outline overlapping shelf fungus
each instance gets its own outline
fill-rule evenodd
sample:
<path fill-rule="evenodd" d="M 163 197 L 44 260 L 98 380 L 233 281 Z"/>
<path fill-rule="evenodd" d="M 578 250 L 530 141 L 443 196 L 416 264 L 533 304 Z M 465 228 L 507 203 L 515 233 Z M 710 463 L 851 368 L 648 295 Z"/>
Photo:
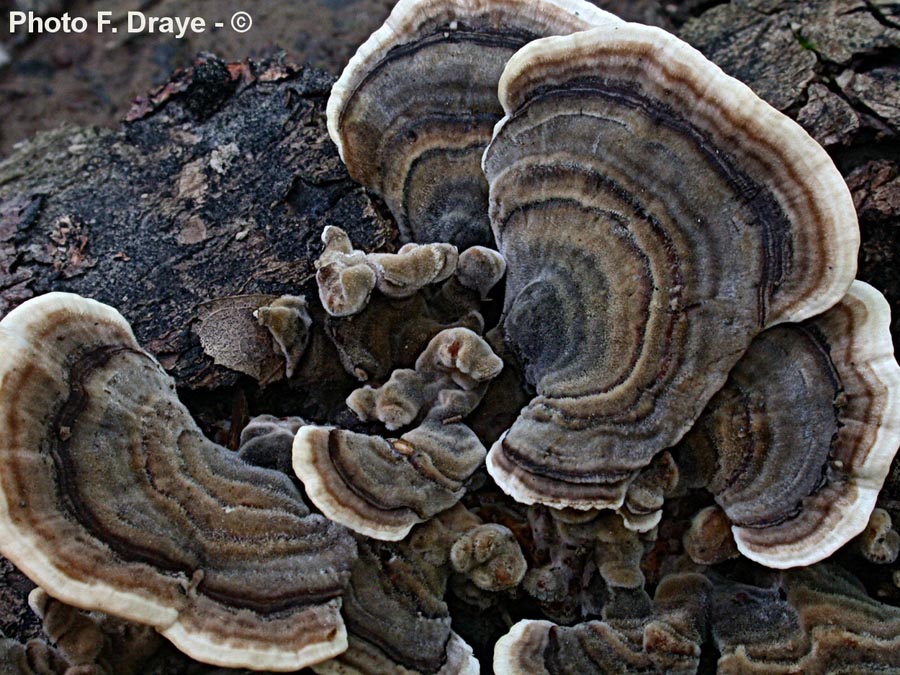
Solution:
<path fill-rule="evenodd" d="M 719 673 L 900 673 L 900 609 L 871 598 L 841 564 L 892 565 L 900 548 L 889 505 L 875 506 L 900 442 L 900 369 L 892 352 L 888 304 L 876 289 L 855 279 L 859 232 L 850 193 L 828 155 L 802 129 L 680 40 L 658 29 L 627 23 L 580 0 L 401 0 L 385 24 L 360 48 L 332 90 L 327 107 L 329 132 L 350 174 L 386 203 L 402 237 L 377 251 L 360 250 L 339 227 L 324 226 L 314 285 L 288 296 L 250 295 L 229 299 L 230 334 L 253 334 L 230 345 L 215 329 L 221 306 L 200 308 L 199 339 L 210 356 L 266 385 L 285 378 L 308 405 L 283 418 L 264 413 L 230 433 L 241 442 L 236 453 L 205 438 L 175 393 L 175 385 L 114 308 L 57 292 L 25 302 L 0 322 L 0 551 L 39 585 L 31 600 L 51 643 L 0 643 L 0 665 L 15 673 L 145 673 L 146 662 L 166 641 L 202 663 L 275 672 L 306 668 L 327 675 L 681 673 L 717 664 Z M 242 344 L 266 345 L 266 366 L 249 363 Z"/>

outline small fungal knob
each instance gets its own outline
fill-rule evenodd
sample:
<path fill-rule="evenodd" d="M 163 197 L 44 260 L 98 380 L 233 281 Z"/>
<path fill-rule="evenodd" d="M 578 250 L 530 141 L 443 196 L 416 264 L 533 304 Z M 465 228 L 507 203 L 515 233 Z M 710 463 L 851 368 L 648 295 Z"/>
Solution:
<path fill-rule="evenodd" d="M 900 552 L 900 533 L 893 529 L 891 515 L 885 510 L 881 508 L 875 508 L 872 513 L 865 529 L 857 539 L 857 547 L 866 559 L 877 564 L 891 564 L 896 561 Z"/>
<path fill-rule="evenodd" d="M 731 530 L 730 523 L 724 512 L 718 506 L 711 506 L 703 509 L 693 517 L 690 527 L 683 537 L 683 544 L 686 552 L 695 563 L 702 565 L 713 565 L 735 557 L 739 555 Z"/>
<path fill-rule="evenodd" d="M 527 563 L 516 539 L 509 529 L 499 524 L 489 523 L 477 527 L 467 532 L 456 541 L 450 550 L 450 559 L 453 567 L 456 571 L 467 575 L 477 587 L 487 591 L 500 591 L 515 587 L 522 581 L 527 570 Z"/>
<path fill-rule="evenodd" d="M 309 331 L 312 321 L 308 313 L 306 300 L 302 297 L 286 295 L 275 300 L 268 305 L 260 307 L 254 314 L 259 324 L 267 328 L 272 336 L 275 351 L 285 358 L 285 373 L 288 378 L 292 377 L 309 343 Z"/>
<path fill-rule="evenodd" d="M 473 246 L 460 253 L 456 274 L 461 285 L 477 292 L 484 300 L 490 291 L 503 277 L 506 271 L 506 261 L 498 251 L 482 246 Z"/>

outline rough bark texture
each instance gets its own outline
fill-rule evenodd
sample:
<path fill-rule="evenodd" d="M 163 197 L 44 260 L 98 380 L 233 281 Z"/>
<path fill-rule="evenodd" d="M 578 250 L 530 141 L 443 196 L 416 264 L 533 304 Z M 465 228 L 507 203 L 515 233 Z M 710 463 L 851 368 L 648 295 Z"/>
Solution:
<path fill-rule="evenodd" d="M 367 249 L 390 246 L 396 233 L 384 210 L 348 178 L 325 131 L 324 105 L 332 79 L 327 73 L 274 60 L 233 65 L 207 55 L 131 108 L 131 121 L 114 126 L 126 108 L 124 95 L 108 105 L 93 105 L 91 120 L 108 128 L 66 126 L 31 138 L 0 162 L 0 315 L 33 295 L 52 290 L 74 291 L 117 306 L 134 326 L 139 340 L 156 354 L 174 376 L 198 414 L 244 416 L 260 394 L 246 377 L 214 364 L 201 347 L 195 326 L 205 301 L 241 294 L 309 293 L 312 262 L 321 250 L 320 230 L 329 223 L 346 229 L 355 243 Z M 736 0 L 726 3 L 703 0 L 669 3 L 608 0 L 599 4 L 628 18 L 671 28 L 778 108 L 799 121 L 832 154 L 854 193 L 863 235 L 859 276 L 886 294 L 892 306 L 895 348 L 900 340 L 900 5 L 882 0 Z M 6 151 L 24 134 L 70 117 L 66 106 L 51 97 L 22 99 L 36 68 L 58 85 L 59 72 L 75 67 L 58 42 L 6 42 L 13 60 L 0 75 L 2 117 L 19 120 L 0 137 Z M 304 31 L 324 21 L 332 40 L 297 37 L 288 47 L 337 73 L 357 44 L 382 21 L 391 3 L 382 0 L 315 3 L 319 15 L 303 18 Z M 124 70 L 151 62 L 152 45 L 142 38 L 136 45 L 115 45 L 105 57 L 97 43 L 84 46 L 89 75 L 78 86 L 88 90 L 102 72 L 106 83 L 129 79 Z M 30 584 L 0 558 L 0 631 L 21 640 L 35 635 L 37 626 L 23 601 Z M 848 553 L 841 557 L 881 599 L 900 605 L 900 591 L 891 576 L 899 567 L 867 565 Z M 900 526 L 900 462 L 896 462 L 880 501 Z M 293 30 L 267 2 L 274 41 Z M 170 3 L 167 14 L 188 14 L 186 1 Z M 40 116 L 32 113 L 37 101 L 47 107 Z M 243 47 L 232 38 L 225 51 Z M 166 51 L 163 65 L 178 60 Z M 131 48 L 139 57 L 120 57 Z"/>
<path fill-rule="evenodd" d="M 284 294 L 300 292 L 314 273 L 312 262 L 321 250 L 320 232 L 329 223 L 346 229 L 356 244 L 369 250 L 392 238 L 392 225 L 376 211 L 364 190 L 349 179 L 326 133 L 324 109 L 332 78 L 319 71 L 276 63 L 228 65 L 214 57 L 202 57 L 190 71 L 178 74 L 155 94 L 135 103 L 128 122 L 117 131 L 65 128 L 37 136 L 0 165 L 0 312 L 5 313 L 26 298 L 52 290 L 76 292 L 116 306 L 132 324 L 140 342 L 152 350 L 183 387 L 194 388 L 235 384 L 238 374 L 217 366 L 204 354 L 192 325 L 203 301 L 246 293 Z"/>
<path fill-rule="evenodd" d="M 813 3 L 779 0 L 737 0 L 717 6 L 681 26 L 679 34 L 727 72 L 748 84 L 761 97 L 796 120 L 829 151 L 850 186 L 858 210 L 863 239 L 858 276 L 884 292 L 892 306 L 895 350 L 900 351 L 900 264 L 900 177 L 900 4 L 865 0 L 827 0 Z"/>

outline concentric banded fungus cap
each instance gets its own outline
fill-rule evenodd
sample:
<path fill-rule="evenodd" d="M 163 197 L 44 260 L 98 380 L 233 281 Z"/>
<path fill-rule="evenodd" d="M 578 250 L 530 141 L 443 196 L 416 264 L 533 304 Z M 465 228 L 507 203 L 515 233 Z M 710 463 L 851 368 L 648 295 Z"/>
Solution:
<path fill-rule="evenodd" d="M 473 432 L 461 424 L 442 424 L 439 420 L 431 419 L 394 440 L 325 426 L 305 426 L 298 431 L 293 444 L 293 469 L 305 486 L 309 499 L 329 518 L 367 536 L 382 540 L 393 541 L 403 539 L 413 526 L 452 506 L 462 497 L 465 491 L 465 482 L 483 461 L 486 451 Z"/>
<path fill-rule="evenodd" d="M 502 112 L 496 96 L 497 83 L 506 60 L 525 43 L 539 37 L 582 30 L 617 18 L 582 0 L 400 0 L 385 23 L 357 51 L 334 86 L 327 107 L 329 132 L 353 178 L 382 196 L 396 218 L 405 239 L 421 242 L 444 241 L 463 247 L 491 242 L 487 215 L 487 187 L 479 167 L 480 157 Z"/>
<path fill-rule="evenodd" d="M 801 320 L 827 309 L 844 295 L 855 274 L 859 232 L 849 191 L 826 153 L 801 129 L 686 44 L 659 29 L 633 24 L 614 24 L 568 36 L 547 38 L 527 44 L 509 61 L 498 87 L 507 116 L 500 122 L 482 163 L 490 186 L 490 217 L 499 250 L 508 263 L 503 332 L 538 393 L 488 457 L 488 469 L 500 486 L 519 501 L 574 507 L 620 506 L 628 480 L 660 450 L 680 440 L 757 333 L 779 322 Z"/>
<path fill-rule="evenodd" d="M 23 303 L 0 322 L 0 417 L 4 431 L 0 446 L 0 551 L 53 597 L 81 608 L 98 610 L 154 627 L 187 654 L 206 663 L 290 672 L 345 650 L 346 633 L 340 614 L 341 597 L 355 553 L 355 542 L 346 530 L 309 511 L 292 482 L 281 473 L 247 466 L 232 453 L 206 440 L 176 396 L 174 383 L 154 359 L 139 347 L 127 322 L 113 308 L 73 295 L 54 292 Z"/>
<path fill-rule="evenodd" d="M 900 442 L 900 368 L 894 358 L 890 331 L 890 309 L 884 297 L 869 285 L 856 280 L 845 298 L 827 312 L 806 322 L 773 327 L 756 338 L 684 442 L 680 452 L 713 450 L 715 468 L 708 486 L 732 524 L 740 553 L 764 565 L 779 568 L 807 565 L 823 559 L 865 529 Z"/>

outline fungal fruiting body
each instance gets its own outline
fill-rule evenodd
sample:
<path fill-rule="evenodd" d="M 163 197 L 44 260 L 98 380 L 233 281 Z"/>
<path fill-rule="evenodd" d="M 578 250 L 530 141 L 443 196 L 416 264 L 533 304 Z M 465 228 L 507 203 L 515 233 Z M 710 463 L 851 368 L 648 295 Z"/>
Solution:
<path fill-rule="evenodd" d="M 865 528 L 900 442 L 900 368 L 894 358 L 889 326 L 890 314 L 886 299 L 868 284 L 856 281 L 843 299 L 825 313 L 798 324 L 785 324 L 768 330 L 756 338 L 688 436 L 680 452 L 708 458 L 710 475 L 707 485 L 733 526 L 738 549 L 746 556 L 767 566 L 782 568 L 811 564 L 830 555 Z"/>
<path fill-rule="evenodd" d="M 340 612 L 341 597 L 356 551 L 348 531 L 318 515 L 311 514 L 295 486 L 280 472 L 254 468 L 205 438 L 177 398 L 173 382 L 154 359 L 137 344 L 128 324 L 113 308 L 70 294 L 52 293 L 27 301 L 0 321 L 0 416 L 5 430 L 0 451 L 0 551 L 53 597 L 78 607 L 99 610 L 154 627 L 184 651 L 203 662 L 290 672 L 345 650 L 346 634 Z"/>
<path fill-rule="evenodd" d="M 352 393 L 347 404 L 363 421 L 378 420 L 391 430 L 419 423 L 395 440 L 324 426 L 306 426 L 299 429 L 293 447 L 293 469 L 306 486 L 309 497 L 324 514 L 356 531 L 376 539 L 401 540 L 413 526 L 452 506 L 463 496 L 466 481 L 483 462 L 486 451 L 476 434 L 461 421 L 478 405 L 490 380 L 498 374 L 503 364 L 481 337 L 464 327 L 439 332 L 416 362 L 415 370 L 399 370 L 380 388 L 365 387 Z"/>
<path fill-rule="evenodd" d="M 328 129 L 351 175 L 385 200 L 406 242 L 395 251 L 362 252 L 338 227 L 325 227 L 315 277 L 321 309 L 300 296 L 241 295 L 203 309 L 197 335 L 216 362 L 270 383 L 273 349 L 288 379 L 309 363 L 308 353 L 324 343 L 348 385 L 338 414 L 306 418 L 258 416 L 243 429 L 238 454 L 206 440 L 175 394 L 173 383 L 114 309 L 58 292 L 27 301 L 0 322 L 0 412 L 6 431 L 0 445 L 0 550 L 41 586 L 33 601 L 51 631 L 54 615 L 85 622 L 63 602 L 152 626 L 188 654 L 208 663 L 281 672 L 312 666 L 321 675 L 475 675 L 480 667 L 471 647 L 452 628 L 446 593 L 483 608 L 513 597 L 547 620 L 520 620 L 495 646 L 496 673 L 697 672 L 707 636 L 714 640 L 724 673 L 852 672 L 898 668 L 898 611 L 875 602 L 829 566 L 773 572 L 743 560 L 726 580 L 712 567 L 742 555 L 773 569 L 813 565 L 869 526 L 856 548 L 873 563 L 895 560 L 898 546 L 888 511 L 872 511 L 900 441 L 900 367 L 893 356 L 887 302 L 874 288 L 853 280 L 860 235 L 848 189 L 828 156 L 804 131 L 678 39 L 658 29 L 623 22 L 580 0 L 400 0 L 386 23 L 359 50 L 335 85 L 327 106 Z M 498 383 L 511 371 L 530 399 L 509 425 L 475 423 L 482 402 L 508 397 Z M 214 326 L 233 316 L 269 364 L 257 367 Z M 504 299 L 497 326 L 487 311 L 500 283 Z M 690 493 L 690 514 L 663 507 Z"/>
<path fill-rule="evenodd" d="M 491 137 L 492 128 L 503 114 L 497 96 L 497 83 L 506 61 L 527 42 L 548 35 L 565 34 L 620 19 L 582 0 L 400 0 L 385 23 L 357 51 L 334 86 L 328 102 L 328 129 L 352 177 L 381 196 L 390 208 L 405 240 L 419 242 L 450 242 L 462 249 L 492 241 L 487 213 L 487 185 L 479 167 L 480 156 Z"/>
<path fill-rule="evenodd" d="M 848 189 L 827 154 L 798 126 L 778 113 L 687 45 L 659 29 L 625 23 L 537 41 L 523 48 L 508 63 L 499 86 L 505 113 L 483 158 L 491 192 L 490 215 L 499 249 L 508 262 L 502 330 L 538 394 L 488 456 L 488 468 L 499 485 L 520 501 L 584 508 L 620 506 L 635 474 L 688 430 L 756 334 L 769 325 L 803 319 L 825 310 L 843 296 L 855 274 L 859 232 Z"/>

